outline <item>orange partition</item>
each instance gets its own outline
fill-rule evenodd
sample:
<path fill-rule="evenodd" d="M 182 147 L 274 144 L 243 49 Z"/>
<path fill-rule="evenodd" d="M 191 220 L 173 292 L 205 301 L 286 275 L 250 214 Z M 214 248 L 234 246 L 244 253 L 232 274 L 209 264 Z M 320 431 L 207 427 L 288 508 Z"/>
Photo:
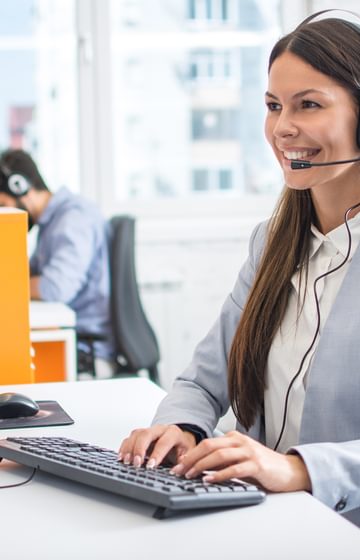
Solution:
<path fill-rule="evenodd" d="M 43 382 L 66 381 L 66 356 L 65 341 L 43 341 L 41 342 L 33 342 L 32 345 L 34 352 L 33 362 L 35 366 L 35 382 Z"/>
<path fill-rule="evenodd" d="M 30 354 L 29 297 L 29 268 L 27 252 L 27 212 L 11 208 L 0 208 L 0 264 L 1 268 L 0 279 L 0 384 L 30 383 L 34 381 Z"/>

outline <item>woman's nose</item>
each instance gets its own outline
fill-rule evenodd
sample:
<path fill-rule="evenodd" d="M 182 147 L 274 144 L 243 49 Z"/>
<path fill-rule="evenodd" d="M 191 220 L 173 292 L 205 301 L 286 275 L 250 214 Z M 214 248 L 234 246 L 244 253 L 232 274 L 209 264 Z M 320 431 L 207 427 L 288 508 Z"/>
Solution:
<path fill-rule="evenodd" d="M 273 131 L 274 135 L 280 138 L 286 137 L 288 136 L 293 137 L 297 136 L 298 132 L 298 128 L 294 120 L 288 112 L 283 110 L 278 117 L 276 124 Z"/>

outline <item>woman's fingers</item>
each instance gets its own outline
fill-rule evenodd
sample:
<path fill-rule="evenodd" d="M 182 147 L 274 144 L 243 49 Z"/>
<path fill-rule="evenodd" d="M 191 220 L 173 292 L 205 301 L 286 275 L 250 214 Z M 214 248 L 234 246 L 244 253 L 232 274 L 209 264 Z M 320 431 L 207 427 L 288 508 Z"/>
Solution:
<path fill-rule="evenodd" d="M 236 460 L 236 450 L 238 450 L 237 456 L 239 460 L 241 456 L 241 446 L 234 447 L 234 443 L 230 437 L 225 436 L 217 438 L 211 438 L 204 440 L 192 450 L 181 458 L 181 462 L 172 469 L 173 474 L 182 475 L 188 474 L 190 478 L 197 475 L 203 471 L 229 464 L 229 462 Z"/>
<path fill-rule="evenodd" d="M 183 453 L 188 449 L 191 444 L 191 440 L 186 436 L 190 436 L 192 437 L 193 445 L 195 445 L 195 438 L 185 432 L 175 425 L 171 425 L 165 430 L 154 446 L 149 457 L 147 465 L 150 468 L 156 467 L 170 454 L 171 450 L 175 449 L 176 454 L 174 458 Z"/>
<path fill-rule="evenodd" d="M 150 428 L 133 430 L 129 436 L 123 440 L 119 449 L 119 460 L 122 460 L 126 464 L 134 463 L 134 458 L 137 457 L 137 462 L 143 463 L 146 454 L 151 445 L 159 438 L 166 428 L 166 426 L 157 425 Z"/>
<path fill-rule="evenodd" d="M 232 465 L 242 463 L 248 459 L 248 454 L 244 450 L 237 448 L 225 447 L 216 450 L 203 457 L 196 462 L 188 469 L 187 469 L 185 465 L 182 473 L 175 471 L 175 474 L 182 474 L 188 478 L 192 478 L 200 475 L 205 471 L 212 471 L 214 470 L 219 471 Z"/>
<path fill-rule="evenodd" d="M 244 460 L 244 461 L 236 464 L 230 465 L 225 468 L 218 470 L 214 471 L 206 472 L 203 478 L 204 482 L 217 483 L 223 482 L 234 478 L 239 479 L 256 479 L 256 475 L 257 471 L 254 461 L 248 460 Z"/>
<path fill-rule="evenodd" d="M 150 428 L 133 430 L 128 438 L 123 441 L 119 450 L 119 460 L 121 460 L 126 464 L 132 464 L 139 468 L 144 462 L 147 454 L 148 458 L 147 464 L 148 468 L 152 468 L 160 464 L 170 453 L 173 449 L 175 452 L 175 459 L 182 454 L 195 445 L 195 438 L 190 434 L 183 431 L 175 425 L 156 425 Z"/>
<path fill-rule="evenodd" d="M 306 466 L 301 457 L 294 455 L 285 455 L 275 452 L 249 437 L 237 432 L 230 432 L 223 437 L 206 439 L 196 446 L 195 438 L 191 433 L 184 431 L 174 425 L 157 425 L 150 428 L 134 430 L 122 443 L 119 450 L 119 459 L 135 466 L 142 466 L 148 453 L 147 467 L 152 468 L 158 465 L 166 458 L 173 456 L 180 462 L 171 470 L 175 474 L 193 478 L 205 472 L 205 480 L 212 483 L 225 481 L 234 478 L 251 478 L 268 490 L 278 492 L 284 491 L 311 490 L 311 481 Z"/>

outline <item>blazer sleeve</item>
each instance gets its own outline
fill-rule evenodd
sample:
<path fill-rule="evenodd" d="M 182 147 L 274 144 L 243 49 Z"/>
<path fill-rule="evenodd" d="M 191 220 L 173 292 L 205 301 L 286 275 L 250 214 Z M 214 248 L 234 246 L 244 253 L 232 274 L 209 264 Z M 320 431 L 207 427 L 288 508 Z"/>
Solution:
<path fill-rule="evenodd" d="M 249 256 L 241 269 L 232 293 L 226 299 L 219 317 L 207 335 L 197 346 L 192 360 L 187 369 L 176 379 L 170 392 L 160 404 L 152 424 L 190 424 L 198 426 L 210 437 L 220 417 L 225 414 L 229 407 L 229 402 L 227 380 L 227 364 L 230 347 L 250 289 L 254 279 L 256 268 L 263 246 L 266 229 L 266 221 L 256 227 L 250 239 L 249 248 Z"/>
<path fill-rule="evenodd" d="M 296 453 L 300 455 L 305 463 L 311 480 L 313 496 L 337 511 L 343 513 L 360 507 L 360 440 L 355 440 L 337 443 L 324 442 L 298 445 L 291 448 L 288 453 Z"/>

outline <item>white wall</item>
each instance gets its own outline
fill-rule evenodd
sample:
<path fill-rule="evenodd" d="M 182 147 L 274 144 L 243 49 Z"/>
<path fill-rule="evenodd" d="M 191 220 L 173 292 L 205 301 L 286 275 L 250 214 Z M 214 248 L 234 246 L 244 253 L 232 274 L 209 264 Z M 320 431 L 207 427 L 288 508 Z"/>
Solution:
<path fill-rule="evenodd" d="M 166 390 L 170 389 L 174 379 L 189 363 L 196 345 L 206 334 L 219 314 L 222 304 L 234 285 L 238 272 L 248 253 L 248 241 L 252 228 L 264 215 L 247 221 L 232 223 L 217 220 L 200 222 L 189 220 L 185 231 L 174 235 L 174 228 L 162 227 L 163 239 L 151 237 L 147 228 L 138 223 L 137 266 L 143 304 L 149 319 L 158 337 L 161 352 L 160 373 L 161 384 Z M 217 425 L 224 433 L 235 428 L 235 417 L 230 409 L 227 414 Z M 268 215 L 272 208 L 268 207 Z"/>
<path fill-rule="evenodd" d="M 146 238 L 146 228 L 139 227 L 137 247 L 137 259 L 138 277 L 144 306 L 159 339 L 161 354 L 160 372 L 162 385 L 166 389 L 170 388 L 173 380 L 189 363 L 196 345 L 206 334 L 217 317 L 223 303 L 234 284 L 239 270 L 247 255 L 249 235 L 257 220 L 242 226 L 234 223 L 225 236 L 221 235 L 221 221 L 202 223 L 201 233 L 192 221 L 187 224 L 187 238 L 168 235 L 161 239 Z"/>

